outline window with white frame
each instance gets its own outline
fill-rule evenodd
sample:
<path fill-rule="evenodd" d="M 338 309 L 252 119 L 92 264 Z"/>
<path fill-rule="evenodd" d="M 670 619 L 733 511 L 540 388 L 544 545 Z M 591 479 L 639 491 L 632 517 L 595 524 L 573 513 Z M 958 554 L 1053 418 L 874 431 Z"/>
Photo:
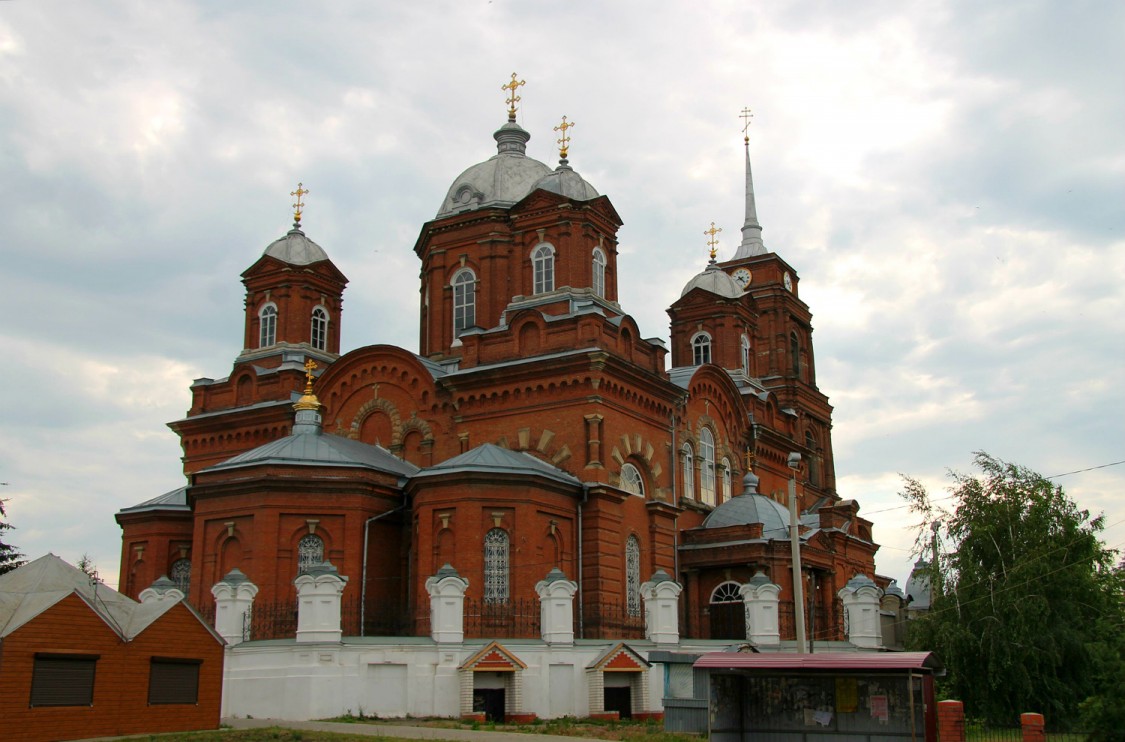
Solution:
<path fill-rule="evenodd" d="M 711 338 L 709 334 L 702 332 L 697 334 L 692 338 L 693 360 L 693 365 L 699 366 L 711 362 Z"/>
<path fill-rule="evenodd" d="M 749 338 L 745 335 L 741 335 L 741 365 L 744 375 L 751 376 L 751 346 Z"/>
<path fill-rule="evenodd" d="M 715 447 L 713 435 L 708 428 L 703 428 L 700 435 L 699 444 L 701 463 L 700 481 L 701 501 L 705 504 L 716 505 L 716 494 L 715 487 L 716 483 L 715 470 Z"/>
<path fill-rule="evenodd" d="M 595 294 L 600 297 L 605 297 L 605 280 L 606 258 L 605 253 L 599 248 L 594 248 L 592 256 L 592 287 Z"/>
<path fill-rule="evenodd" d="M 298 575 L 305 574 L 315 565 L 324 561 L 324 541 L 319 537 L 312 534 L 308 534 L 300 539 L 297 550 L 298 558 Z"/>
<path fill-rule="evenodd" d="M 327 347 L 328 315 L 327 311 L 321 307 L 317 307 L 312 311 L 311 324 L 311 344 L 314 349 L 325 351 Z"/>
<path fill-rule="evenodd" d="M 694 499 L 694 453 L 690 444 L 685 443 L 681 449 L 682 489 L 682 496 L 685 498 Z"/>
<path fill-rule="evenodd" d="M 544 243 L 535 248 L 532 254 L 533 272 L 534 276 L 533 293 L 538 294 L 554 291 L 554 260 L 555 250 L 550 244 Z"/>
<path fill-rule="evenodd" d="M 484 545 L 484 602 L 491 604 L 506 603 L 509 597 L 510 544 L 508 533 L 500 528 L 493 528 L 485 534 Z"/>
<path fill-rule="evenodd" d="M 260 327 L 259 342 L 259 347 L 268 347 L 276 344 L 277 320 L 278 313 L 277 308 L 274 304 L 268 303 L 261 308 L 259 312 Z"/>
<path fill-rule="evenodd" d="M 640 546 L 639 541 L 635 535 L 630 535 L 626 541 L 625 550 L 626 604 L 628 616 L 641 616 L 640 583 Z"/>
<path fill-rule="evenodd" d="M 629 463 L 627 463 L 622 466 L 620 478 L 622 488 L 628 492 L 635 495 L 644 496 L 644 489 L 643 480 L 637 467 Z"/>
<path fill-rule="evenodd" d="M 476 324 L 475 314 L 476 276 L 472 270 L 467 268 L 458 272 L 452 280 L 453 298 L 453 328 L 455 337 L 459 335 L 463 330 Z"/>

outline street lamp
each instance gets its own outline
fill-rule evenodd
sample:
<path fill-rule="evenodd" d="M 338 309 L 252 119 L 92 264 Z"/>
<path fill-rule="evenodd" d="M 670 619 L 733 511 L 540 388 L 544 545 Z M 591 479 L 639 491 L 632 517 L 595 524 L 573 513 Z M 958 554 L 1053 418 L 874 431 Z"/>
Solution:
<path fill-rule="evenodd" d="M 789 491 L 790 535 L 792 558 L 792 571 L 796 636 L 797 653 L 806 653 L 804 605 L 800 546 L 798 507 L 796 489 L 796 477 L 801 465 L 801 454 L 794 452 L 788 455 L 787 464 L 791 471 L 788 487 Z"/>

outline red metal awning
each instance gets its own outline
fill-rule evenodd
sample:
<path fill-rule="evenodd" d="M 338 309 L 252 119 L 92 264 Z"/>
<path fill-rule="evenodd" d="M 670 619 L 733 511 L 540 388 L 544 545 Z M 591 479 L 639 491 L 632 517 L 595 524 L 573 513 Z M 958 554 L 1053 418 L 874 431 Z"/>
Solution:
<path fill-rule="evenodd" d="M 703 655 L 692 666 L 699 668 L 726 669 L 809 671 L 851 670 L 858 671 L 903 670 L 940 670 L 942 665 L 931 652 L 872 652 L 868 653 L 830 652 L 807 654 L 785 653 L 747 653 L 714 652 Z"/>

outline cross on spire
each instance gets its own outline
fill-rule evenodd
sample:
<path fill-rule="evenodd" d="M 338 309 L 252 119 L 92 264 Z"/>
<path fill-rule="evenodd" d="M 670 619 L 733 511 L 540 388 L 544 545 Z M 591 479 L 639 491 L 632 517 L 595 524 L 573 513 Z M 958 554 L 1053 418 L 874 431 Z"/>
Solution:
<path fill-rule="evenodd" d="M 312 395 L 313 387 L 313 380 L 314 376 L 313 371 L 319 366 L 313 359 L 309 358 L 305 362 L 304 366 L 306 373 L 306 388 L 304 394 L 308 396 Z"/>
<path fill-rule="evenodd" d="M 705 230 L 703 233 L 710 236 L 708 243 L 710 250 L 710 262 L 714 263 L 716 258 L 718 241 L 716 235 L 722 231 L 722 228 L 717 228 L 712 220 L 710 230 Z"/>
<path fill-rule="evenodd" d="M 561 131 L 561 137 L 556 141 L 560 146 L 560 157 L 564 162 L 567 157 L 570 138 L 566 133 L 568 129 L 577 125 L 573 122 L 568 122 L 565 114 L 562 118 L 562 123 L 552 129 L 557 132 Z"/>
<path fill-rule="evenodd" d="M 501 87 L 502 90 L 509 91 L 509 96 L 505 102 L 509 105 L 508 112 L 508 118 L 510 122 L 515 122 L 516 118 L 516 103 L 520 102 L 521 97 L 516 94 L 517 89 L 525 84 L 524 80 L 517 81 L 517 75 L 514 71 L 511 75 L 511 81 Z"/>
<path fill-rule="evenodd" d="M 753 114 L 748 107 L 744 107 L 740 116 L 744 121 L 743 131 L 744 137 L 744 141 L 748 144 L 749 139 L 748 134 L 748 130 L 751 123 L 751 119 L 753 118 Z"/>
<path fill-rule="evenodd" d="M 299 229 L 302 216 L 302 212 L 303 206 L 302 197 L 310 192 L 303 188 L 303 184 L 299 182 L 297 190 L 290 193 L 291 196 L 296 196 L 297 200 L 293 205 L 294 211 L 294 227 Z"/>

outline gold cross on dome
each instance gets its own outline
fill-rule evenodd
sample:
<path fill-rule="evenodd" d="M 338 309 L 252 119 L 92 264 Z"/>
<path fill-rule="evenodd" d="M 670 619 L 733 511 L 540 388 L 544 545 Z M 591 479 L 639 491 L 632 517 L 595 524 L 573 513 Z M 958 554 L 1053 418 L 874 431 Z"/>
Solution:
<path fill-rule="evenodd" d="M 718 240 L 716 236 L 718 233 L 722 232 L 722 228 L 716 228 L 714 222 L 711 222 L 711 226 L 709 230 L 705 230 L 703 234 L 711 236 L 707 244 L 710 246 L 710 260 L 714 263 L 716 257 Z"/>
<path fill-rule="evenodd" d="M 751 123 L 751 119 L 753 118 L 753 114 L 748 107 L 744 107 L 740 116 L 745 122 L 743 127 L 744 139 L 747 144 L 749 139 L 748 134 L 748 129 Z"/>
<path fill-rule="evenodd" d="M 308 357 L 304 365 L 306 373 L 307 384 L 306 385 L 305 395 L 312 395 L 313 380 L 314 376 L 313 372 L 318 366 L 314 360 Z"/>
<path fill-rule="evenodd" d="M 518 87 L 525 85 L 525 81 L 521 80 L 517 81 L 517 75 L 514 71 L 511 75 L 511 81 L 500 88 L 509 92 L 509 96 L 505 102 L 509 105 L 508 114 L 509 121 L 515 121 L 516 113 L 516 103 L 520 102 L 521 97 L 516 94 Z"/>
<path fill-rule="evenodd" d="M 568 122 L 565 114 L 562 118 L 562 122 L 559 126 L 553 127 L 555 132 L 561 131 L 562 137 L 556 141 L 560 146 L 560 158 L 566 159 L 567 157 L 570 138 L 565 132 L 576 125 L 574 122 Z"/>
<path fill-rule="evenodd" d="M 299 182 L 297 190 L 290 193 L 291 196 L 296 196 L 297 200 L 293 205 L 294 211 L 294 222 L 296 227 L 299 227 L 302 215 L 303 204 L 302 199 L 303 196 L 308 194 L 309 190 L 303 189 L 303 184 Z"/>

